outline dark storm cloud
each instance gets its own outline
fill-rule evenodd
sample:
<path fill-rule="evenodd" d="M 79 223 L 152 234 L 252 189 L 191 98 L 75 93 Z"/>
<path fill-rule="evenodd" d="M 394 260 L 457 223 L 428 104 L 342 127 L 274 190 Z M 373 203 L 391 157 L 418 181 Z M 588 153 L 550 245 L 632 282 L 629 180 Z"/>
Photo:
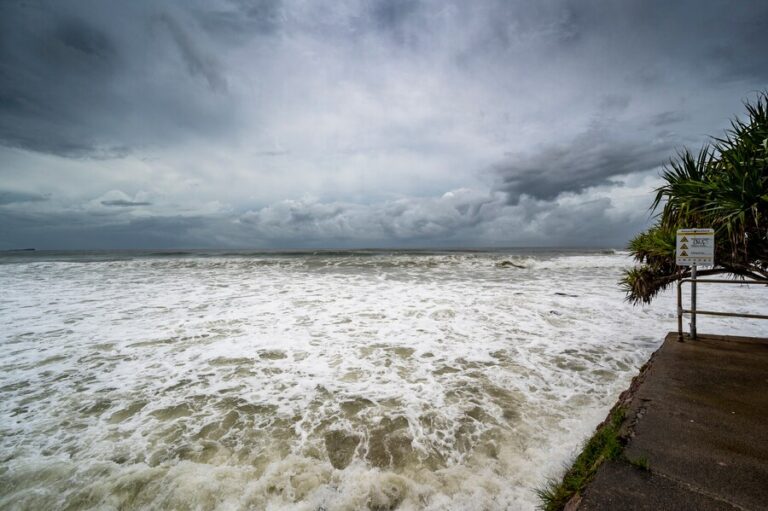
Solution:
<path fill-rule="evenodd" d="M 499 189 L 507 193 L 510 204 L 517 204 L 522 195 L 544 200 L 552 200 L 564 192 L 580 192 L 586 188 L 607 183 L 612 176 L 644 172 L 657 168 L 667 161 L 673 148 L 669 143 L 651 140 L 638 140 L 626 141 L 618 140 L 605 129 L 589 130 L 568 143 L 540 147 L 536 152 L 526 155 L 511 155 L 507 161 L 497 166 L 495 170 L 500 180 Z"/>
<path fill-rule="evenodd" d="M 284 15 L 282 2 L 278 0 L 239 0 L 230 2 L 226 5 L 205 9 L 193 9 L 193 15 L 203 30 L 215 37 L 237 44 L 242 43 L 256 35 L 266 35 L 274 33 L 280 28 Z"/>
<path fill-rule="evenodd" d="M 390 29 L 399 27 L 418 7 L 420 2 L 413 0 L 378 0 L 371 3 L 371 12 L 376 24 L 383 28 Z"/>
<path fill-rule="evenodd" d="M 631 97 L 626 94 L 609 94 L 602 98 L 599 103 L 599 108 L 605 112 L 624 111 L 630 103 Z"/>
<path fill-rule="evenodd" d="M 438 199 L 404 199 L 369 205 L 346 203 L 324 203 L 312 200 L 284 201 L 242 215 L 194 216 L 162 215 L 149 218 L 135 218 L 125 215 L 94 215 L 81 211 L 61 213 L 25 213 L 0 209 L 0 249 L 25 247 L 48 248 L 204 248 L 225 247 L 298 248 L 305 247 L 328 248 L 459 246 L 469 243 L 477 246 L 512 245 L 545 246 L 621 246 L 627 234 L 637 232 L 644 224 L 644 215 L 608 214 L 615 205 L 606 197 L 567 204 L 523 199 L 518 206 L 509 206 L 502 196 L 457 189 Z"/>
<path fill-rule="evenodd" d="M 689 116 L 683 112 L 677 111 L 666 111 L 654 115 L 651 120 L 651 124 L 655 127 L 660 127 L 678 123 L 687 119 Z"/>
<path fill-rule="evenodd" d="M 50 65 L 56 65 L 65 67 L 75 65 L 81 65 L 98 68 L 108 68 L 112 66 L 117 55 L 116 49 L 112 40 L 101 30 L 80 19 L 63 19 L 55 28 L 48 40 L 43 42 L 41 51 L 47 59 Z"/>
<path fill-rule="evenodd" d="M 100 217 L 74 212 L 54 214 L 28 214 L 0 210 L 0 250 L 24 247 L 32 247 L 40 249 L 58 248 L 63 249 L 98 249 L 117 248 L 126 249 L 138 247 L 159 248 L 200 247 L 206 248 L 222 245 L 212 234 L 221 229 L 220 221 L 214 218 L 194 217 L 164 216 L 149 218 L 120 220 L 110 217 Z"/>
<path fill-rule="evenodd" d="M 4 205 L 28 202 L 39 202 L 48 200 L 48 198 L 42 195 L 31 193 L 19 192 L 4 190 L 0 190 L 0 206 Z"/>
<path fill-rule="evenodd" d="M 624 239 L 647 220 L 647 196 L 655 172 L 680 146 L 701 143 L 707 134 L 718 135 L 745 95 L 768 84 L 768 1 L 560 0 L 533 2 L 518 0 L 394 0 L 315 2 L 284 0 L 215 0 L 106 2 L 37 0 L 0 3 L 0 159 L 0 238 L 5 245 L 89 247 L 129 246 L 287 246 L 497 243 L 606 243 Z M 639 204 L 626 206 L 634 192 Z"/>
<path fill-rule="evenodd" d="M 405 242 L 458 240 L 473 235 L 479 238 L 484 237 L 479 228 L 503 216 L 504 201 L 501 196 L 468 190 L 458 190 L 437 198 L 408 198 L 367 205 L 335 202 L 321 202 L 314 200 L 289 200 L 273 204 L 256 211 L 250 211 L 240 216 L 239 222 L 258 235 L 259 239 L 282 243 L 290 239 L 310 240 L 314 242 L 325 240 L 343 241 L 348 243 L 363 239 L 375 244 Z"/>
<path fill-rule="evenodd" d="M 195 90 L 194 77 L 202 77 L 212 94 L 229 90 L 228 70 L 216 55 L 238 41 L 279 31 L 286 25 L 308 27 L 313 20 L 301 19 L 301 10 L 268 0 L 180 4 L 161 2 L 103 3 L 69 2 L 4 2 L 0 8 L 0 138 L 5 144 L 57 154 L 80 156 L 96 153 L 106 157 L 123 156 L 135 145 L 162 143 L 193 132 L 219 133 L 227 119 L 199 106 L 204 93 Z M 430 48 L 441 28 L 440 21 L 450 13 L 458 19 L 477 20 L 482 28 L 454 56 L 462 62 L 494 58 L 500 67 L 508 50 L 518 51 L 522 41 L 536 40 L 542 46 L 541 65 L 565 57 L 582 60 L 588 73 L 594 65 L 616 66 L 616 71 L 636 81 L 652 75 L 661 81 L 677 68 L 706 80 L 768 79 L 768 2 L 689 2 L 633 1 L 616 3 L 604 1 L 528 3 L 491 0 L 482 3 L 381 0 L 366 4 L 362 13 L 352 12 L 342 22 L 325 27 L 330 34 L 364 32 L 367 23 L 396 36 L 396 41 L 421 39 L 422 44 L 410 48 Z M 174 58 L 180 60 L 189 77 L 173 76 Z M 607 97 L 619 107 L 631 100 L 631 93 Z M 226 46 L 214 48 L 205 33 Z M 146 122 L 124 123 L 127 114 Z M 334 8 L 341 12 L 353 9 L 342 3 Z M 519 66 L 510 65 L 509 75 L 519 74 Z M 560 47 L 560 57 L 547 52 Z M 175 46 L 175 52 L 168 52 L 167 42 Z M 136 82 L 125 90 L 125 82 Z M 353 30 L 340 30 L 345 24 Z"/>
<path fill-rule="evenodd" d="M 669 2 L 662 0 L 635 0 L 624 2 L 613 2 L 602 0 L 588 0 L 576 2 L 567 2 L 570 15 L 569 21 L 571 29 L 584 41 L 594 40 L 610 43 L 596 59 L 607 58 L 619 51 L 627 61 L 627 67 L 639 70 L 650 69 L 658 72 L 660 77 L 669 72 L 680 70 L 703 79 L 728 81 L 740 79 L 768 80 L 768 54 L 764 51 L 768 44 L 768 3 L 759 1 L 734 2 L 726 0 L 711 0 L 704 2 L 692 0 Z"/>
<path fill-rule="evenodd" d="M 606 89 L 603 80 L 616 75 L 625 76 L 625 92 L 603 95 L 596 105 L 597 123 L 568 142 L 550 142 L 524 152 L 516 152 L 494 168 L 501 182 L 498 189 L 507 192 L 511 204 L 517 203 L 522 195 L 550 201 L 565 191 L 578 193 L 586 188 L 608 182 L 612 176 L 644 172 L 658 167 L 667 161 L 681 145 L 690 143 L 695 137 L 668 130 L 691 119 L 690 109 L 646 111 L 642 115 L 632 114 L 631 124 L 613 122 L 612 116 L 621 116 L 646 94 L 646 87 L 669 87 L 672 81 L 684 80 L 679 91 L 685 102 L 695 101 L 695 95 L 719 83 L 740 80 L 758 84 L 768 78 L 768 3 L 715 1 L 703 4 L 699 2 L 621 2 L 586 1 L 568 3 L 562 22 L 563 31 L 572 34 L 568 41 L 562 41 L 559 53 L 583 64 L 586 73 L 595 73 L 594 93 Z M 703 141 L 703 133 L 700 128 L 694 133 Z"/>
<path fill-rule="evenodd" d="M 118 58 L 114 43 L 105 32 L 79 18 L 68 16 L 52 21 L 31 7 L 22 8 L 7 2 L 0 9 L 0 133 L 0 142 L 28 149 L 54 153 L 79 155 L 93 150 L 88 137 L 78 132 L 78 114 L 73 106 L 81 106 L 88 84 L 100 84 L 108 82 L 114 74 Z M 15 9 L 30 15 L 28 19 L 17 19 Z"/>
<path fill-rule="evenodd" d="M 3 2 L 0 6 L 0 144 L 46 153 L 72 157 L 118 158 L 125 156 L 138 147 L 161 146 L 198 134 L 214 135 L 226 133 L 233 124 L 231 104 L 221 93 L 227 90 L 226 78 L 214 56 L 202 47 L 186 26 L 192 22 L 176 19 L 172 5 L 148 2 L 123 3 L 39 2 Z M 208 90 L 201 90 L 197 83 L 198 76 L 204 80 Z"/>
<path fill-rule="evenodd" d="M 394 40 L 400 43 L 405 43 L 407 38 L 407 32 L 403 29 L 406 24 L 423 6 L 422 2 L 415 0 L 378 0 L 370 3 L 370 18 L 374 27 L 392 36 Z"/>
<path fill-rule="evenodd" d="M 177 46 L 190 74 L 204 76 L 210 88 L 216 92 L 222 92 L 226 91 L 227 85 L 226 79 L 220 70 L 220 66 L 212 55 L 206 55 L 197 46 L 189 35 L 177 21 L 167 15 L 161 15 L 160 20 L 168 29 Z"/>
<path fill-rule="evenodd" d="M 105 206 L 118 207 L 125 207 L 148 206 L 153 204 L 151 202 L 141 201 L 131 201 L 119 199 L 120 200 L 110 200 L 100 201 L 101 204 Z"/>

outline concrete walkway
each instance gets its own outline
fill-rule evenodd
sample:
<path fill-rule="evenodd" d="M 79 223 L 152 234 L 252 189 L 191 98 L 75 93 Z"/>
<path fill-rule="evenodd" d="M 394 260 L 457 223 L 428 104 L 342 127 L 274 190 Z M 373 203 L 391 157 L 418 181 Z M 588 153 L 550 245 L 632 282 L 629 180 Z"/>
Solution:
<path fill-rule="evenodd" d="M 567 508 L 581 510 L 768 510 L 768 339 L 701 335 L 696 341 L 677 342 L 677 334 L 669 334 L 640 379 L 630 400 L 625 429 L 629 439 L 624 452 L 626 458 L 633 461 L 646 460 L 650 470 L 645 470 L 627 461 L 604 462 L 584 493 L 580 502 L 572 501 Z"/>

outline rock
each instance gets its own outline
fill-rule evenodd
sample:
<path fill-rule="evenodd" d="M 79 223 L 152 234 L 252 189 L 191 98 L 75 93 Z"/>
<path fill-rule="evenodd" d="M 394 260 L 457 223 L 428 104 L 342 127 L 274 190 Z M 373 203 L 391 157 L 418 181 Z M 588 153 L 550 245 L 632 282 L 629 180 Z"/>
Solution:
<path fill-rule="evenodd" d="M 527 266 L 507 260 L 504 260 L 496 264 L 497 267 L 504 268 L 508 268 L 512 267 L 520 269 L 525 269 L 526 267 Z"/>

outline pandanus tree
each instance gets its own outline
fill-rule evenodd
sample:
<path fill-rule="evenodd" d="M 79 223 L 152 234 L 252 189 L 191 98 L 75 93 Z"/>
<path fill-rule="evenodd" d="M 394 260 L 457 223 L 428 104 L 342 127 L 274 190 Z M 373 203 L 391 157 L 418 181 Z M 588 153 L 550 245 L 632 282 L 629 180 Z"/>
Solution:
<path fill-rule="evenodd" d="M 756 101 L 745 103 L 747 117 L 734 119 L 722 138 L 715 138 L 696 154 L 684 149 L 665 166 L 662 175 L 664 184 L 658 188 L 651 209 L 655 212 L 660 209 L 654 225 L 631 240 L 629 247 L 631 253 L 639 264 L 625 273 L 621 283 L 631 303 L 648 303 L 660 292 L 678 280 L 690 276 L 689 268 L 675 266 L 675 252 L 676 230 L 680 228 L 713 228 L 715 232 L 715 267 L 699 271 L 699 275 L 730 274 L 738 278 L 768 279 L 768 91 L 758 93 Z"/>

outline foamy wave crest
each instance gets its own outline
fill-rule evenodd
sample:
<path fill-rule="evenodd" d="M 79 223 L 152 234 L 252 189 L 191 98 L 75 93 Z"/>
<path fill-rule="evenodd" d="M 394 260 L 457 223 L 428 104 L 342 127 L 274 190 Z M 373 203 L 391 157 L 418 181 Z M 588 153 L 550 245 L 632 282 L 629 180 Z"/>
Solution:
<path fill-rule="evenodd" d="M 615 285 L 630 258 L 616 254 L 538 251 L 530 253 L 221 254 L 24 258 L 0 266 L 0 343 L 0 507 L 18 509 L 363 509 L 534 509 L 534 489 L 559 470 L 676 321 L 671 297 L 663 294 L 652 307 L 632 308 Z M 714 300 L 725 310 L 749 310 L 766 298 L 766 289 L 700 288 L 700 303 Z M 700 328 L 759 335 L 759 322 L 704 318 Z"/>

